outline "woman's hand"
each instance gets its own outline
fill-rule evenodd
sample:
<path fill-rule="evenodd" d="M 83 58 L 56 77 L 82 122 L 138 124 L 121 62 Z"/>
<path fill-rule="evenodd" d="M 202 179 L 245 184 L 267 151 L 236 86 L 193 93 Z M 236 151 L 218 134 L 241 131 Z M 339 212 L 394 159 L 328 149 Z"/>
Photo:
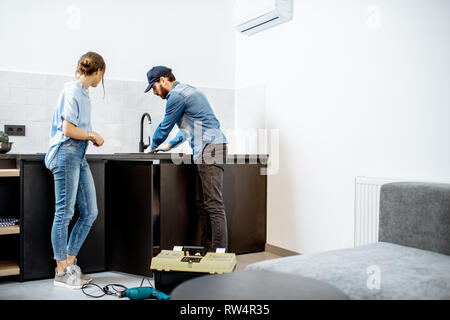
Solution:
<path fill-rule="evenodd" d="M 94 137 L 92 141 L 94 146 L 99 147 L 103 145 L 104 143 L 104 138 L 103 140 L 102 136 L 95 132 L 92 132 L 92 133 Z"/>
<path fill-rule="evenodd" d="M 104 140 L 101 135 L 93 131 L 92 132 L 88 132 L 81 129 L 77 127 L 73 124 L 70 122 L 64 119 L 63 124 L 63 134 L 73 139 L 80 140 L 91 140 L 95 146 L 99 147 L 103 145 L 104 144 Z"/>

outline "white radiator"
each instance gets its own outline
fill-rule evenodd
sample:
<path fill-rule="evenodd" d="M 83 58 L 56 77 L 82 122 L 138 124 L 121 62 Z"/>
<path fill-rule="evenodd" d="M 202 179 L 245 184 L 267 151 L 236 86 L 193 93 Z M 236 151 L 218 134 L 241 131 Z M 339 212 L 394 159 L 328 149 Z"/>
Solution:
<path fill-rule="evenodd" d="M 401 180 L 386 179 L 382 178 L 360 177 L 356 177 L 355 182 L 355 193 L 354 232 L 354 243 L 355 247 L 376 242 L 378 242 L 379 208 L 380 194 L 380 189 L 383 184 Z"/>

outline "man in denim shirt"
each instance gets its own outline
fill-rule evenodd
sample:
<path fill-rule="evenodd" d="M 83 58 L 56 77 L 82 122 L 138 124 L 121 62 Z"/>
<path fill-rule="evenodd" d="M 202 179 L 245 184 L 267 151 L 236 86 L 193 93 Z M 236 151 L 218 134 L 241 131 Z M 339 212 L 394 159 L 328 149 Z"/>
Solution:
<path fill-rule="evenodd" d="M 185 141 L 189 141 L 193 154 L 194 162 L 197 166 L 197 204 L 202 220 L 202 244 L 210 251 L 220 248 L 227 248 L 227 223 L 222 193 L 223 189 L 223 173 L 227 150 L 227 142 L 226 138 L 220 129 L 220 124 L 213 111 L 205 95 L 193 86 L 177 82 L 170 68 L 162 66 L 156 66 L 147 72 L 148 85 L 145 92 L 153 89 L 153 93 L 167 100 L 164 119 L 159 125 L 154 133 L 151 147 L 153 151 L 168 151 L 177 145 Z M 165 144 L 164 142 L 176 123 L 180 130 L 175 138 Z"/>

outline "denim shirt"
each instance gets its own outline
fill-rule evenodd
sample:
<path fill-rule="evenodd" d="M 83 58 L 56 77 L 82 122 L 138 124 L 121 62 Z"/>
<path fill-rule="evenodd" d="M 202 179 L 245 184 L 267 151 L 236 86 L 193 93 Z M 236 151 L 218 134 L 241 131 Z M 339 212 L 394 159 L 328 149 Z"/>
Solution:
<path fill-rule="evenodd" d="M 70 138 L 64 135 L 62 129 L 64 119 L 70 122 L 76 126 L 86 131 L 92 131 L 91 122 L 91 104 L 88 92 L 80 82 L 76 81 L 72 81 L 65 84 L 64 88 L 59 97 L 55 108 L 53 114 L 51 125 L 49 147 L 45 157 L 45 164 L 47 168 L 54 157 L 58 149 L 62 143 L 70 139 Z"/>
<path fill-rule="evenodd" d="M 172 147 L 188 139 L 193 150 L 193 157 L 195 161 L 201 154 L 206 144 L 211 143 L 215 144 L 223 143 L 227 143 L 226 137 L 222 132 L 220 128 L 220 124 L 213 111 L 205 95 L 196 88 L 192 86 L 176 81 L 166 98 L 167 100 L 164 118 L 155 131 L 152 142 L 152 148 L 155 148 L 165 141 L 175 124 L 176 124 L 180 130 L 176 136 L 169 143 Z"/>

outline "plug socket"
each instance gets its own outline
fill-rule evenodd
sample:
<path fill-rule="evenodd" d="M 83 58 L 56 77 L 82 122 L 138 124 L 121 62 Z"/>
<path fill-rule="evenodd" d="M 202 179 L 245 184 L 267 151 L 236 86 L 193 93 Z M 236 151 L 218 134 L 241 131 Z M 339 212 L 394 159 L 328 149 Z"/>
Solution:
<path fill-rule="evenodd" d="M 25 130 L 25 125 L 5 125 L 4 128 L 4 132 L 9 136 L 25 136 L 26 131 Z"/>

